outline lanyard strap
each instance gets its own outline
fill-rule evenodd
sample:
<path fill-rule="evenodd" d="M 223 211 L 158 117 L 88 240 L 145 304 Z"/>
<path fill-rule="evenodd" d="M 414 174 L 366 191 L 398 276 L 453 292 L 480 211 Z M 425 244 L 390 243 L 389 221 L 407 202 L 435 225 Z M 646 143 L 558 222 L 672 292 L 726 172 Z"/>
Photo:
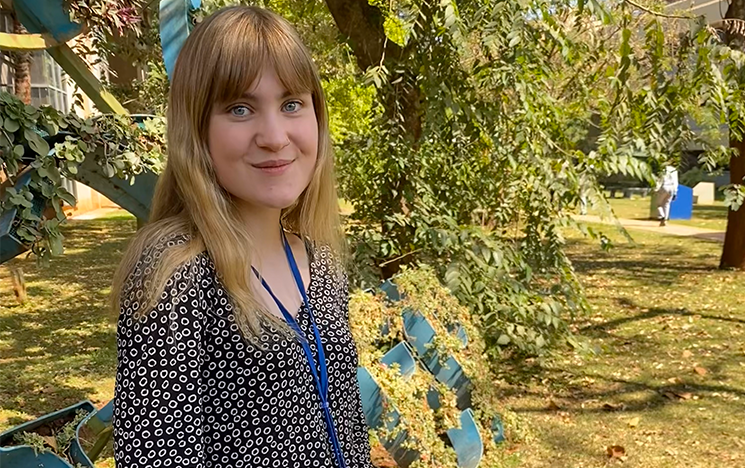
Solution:
<path fill-rule="evenodd" d="M 256 269 L 252 266 L 253 271 L 265 289 L 272 297 L 288 324 L 295 333 L 307 359 L 321 402 L 321 407 L 339 468 L 346 468 L 346 466 L 331 414 L 328 399 L 328 373 L 323 346 L 316 322 L 302 279 L 301 275 L 290 246 L 283 229 L 280 229 L 286 256 L 296 284 L 308 313 L 318 352 L 320 372 L 320 376 L 311 350 L 307 339 L 294 318 L 273 292 L 268 284 Z"/>

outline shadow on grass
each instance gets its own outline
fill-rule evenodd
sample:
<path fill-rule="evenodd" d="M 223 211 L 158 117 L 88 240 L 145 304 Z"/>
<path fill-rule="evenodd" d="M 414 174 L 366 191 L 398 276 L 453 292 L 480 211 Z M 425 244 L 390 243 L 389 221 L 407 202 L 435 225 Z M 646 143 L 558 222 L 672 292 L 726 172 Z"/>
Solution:
<path fill-rule="evenodd" d="M 712 220 L 719 219 L 726 219 L 728 215 L 728 208 L 723 205 L 695 205 L 693 208 L 693 213 L 694 217 L 702 219 Z"/>
<path fill-rule="evenodd" d="M 68 406 L 86 398 L 100 390 L 94 382 L 114 377 L 116 362 L 116 314 L 108 308 L 108 294 L 114 272 L 129 240 L 135 231 L 136 221 L 118 219 L 72 220 L 63 226 L 62 233 L 70 242 L 68 251 L 45 267 L 37 264 L 34 258 L 16 258 L 12 262 L 23 269 L 29 297 L 26 305 L 16 304 L 10 294 L 0 295 L 0 331 L 10 331 L 0 337 L 3 343 L 0 349 L 0 410 L 18 411 L 38 416 Z M 6 424 L 13 425 L 24 422 L 11 414 Z M 2 283 L 10 284 L 6 277 Z"/>
<path fill-rule="evenodd" d="M 682 274 L 709 272 L 716 270 L 715 266 L 699 261 L 695 263 L 691 261 L 691 250 L 681 246 L 660 245 L 652 253 L 645 249 L 645 256 L 637 258 L 631 258 L 637 247 L 633 245 L 617 245 L 609 253 L 600 255 L 596 252 L 589 254 L 571 255 L 573 265 L 579 275 L 591 275 L 606 274 L 610 271 L 618 278 L 669 286 L 680 281 Z"/>
<path fill-rule="evenodd" d="M 695 395 L 701 396 L 706 393 L 719 393 L 726 392 L 740 398 L 745 397 L 745 389 L 721 384 L 713 384 L 693 382 L 685 382 L 658 385 L 653 383 L 607 376 L 592 372 L 578 372 L 574 369 L 553 369 L 538 365 L 534 365 L 523 369 L 520 373 L 528 379 L 540 375 L 542 379 L 540 390 L 531 389 L 515 386 L 503 387 L 500 393 L 504 397 L 522 397 L 531 396 L 546 402 L 544 406 L 510 406 L 510 410 L 520 413 L 555 413 L 557 409 L 547 402 L 556 397 L 569 404 L 561 410 L 572 413 L 593 414 L 619 411 L 611 406 L 603 406 L 607 402 L 623 400 L 622 411 L 651 411 L 668 405 L 679 404 Z M 598 383 L 589 388 L 579 385 L 565 385 L 568 375 L 581 379 L 591 379 Z M 741 406 L 745 412 L 745 402 L 732 402 L 731 406 Z M 560 388 L 554 388 L 551 383 L 562 382 Z M 642 393 L 632 399 L 621 397 Z M 593 405 L 584 405 L 592 401 Z"/>
<path fill-rule="evenodd" d="M 662 316 L 697 317 L 712 320 L 745 324 L 745 319 L 724 316 L 691 311 L 686 309 L 656 308 L 652 308 L 645 312 L 630 316 L 610 320 L 602 323 L 590 325 L 580 328 L 581 333 L 591 335 L 597 331 L 603 331 L 615 328 L 621 325 L 632 322 L 649 319 Z M 631 300 L 624 298 L 617 298 L 619 304 L 628 308 L 637 308 L 641 307 Z"/>

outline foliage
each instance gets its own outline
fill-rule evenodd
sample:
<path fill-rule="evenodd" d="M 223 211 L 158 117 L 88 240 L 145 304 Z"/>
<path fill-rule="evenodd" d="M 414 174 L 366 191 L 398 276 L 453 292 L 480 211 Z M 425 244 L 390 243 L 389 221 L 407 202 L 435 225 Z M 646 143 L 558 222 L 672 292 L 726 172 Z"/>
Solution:
<path fill-rule="evenodd" d="M 103 60 L 114 52 L 109 46 L 113 37 L 119 37 L 131 32 L 138 37 L 141 33 L 140 22 L 142 9 L 147 7 L 147 2 L 143 0 L 65 0 L 66 6 L 70 13 L 71 20 L 85 26 L 82 39 L 75 42 L 75 47 L 77 52 L 86 57 L 97 57 L 94 62 Z"/>
<path fill-rule="evenodd" d="M 35 453 L 47 451 L 54 453 L 65 459 L 70 445 L 74 439 L 77 426 L 90 414 L 84 410 L 77 410 L 73 419 L 66 423 L 59 429 L 54 431 L 52 435 L 45 437 L 36 432 L 22 432 L 14 435 L 14 441 L 20 445 L 28 445 L 32 447 Z"/>
<path fill-rule="evenodd" d="M 487 356 L 481 319 L 459 303 L 441 284 L 430 267 L 407 269 L 394 279 L 403 297 L 402 302 L 388 303 L 381 296 L 359 291 L 352 294 L 350 300 L 350 326 L 359 351 L 360 365 L 368 369 L 401 416 L 402 423 L 391 433 L 385 427 L 371 429 L 372 441 L 394 436 L 401 430 L 407 430 L 413 449 L 421 452 L 421 458 L 412 467 L 433 467 L 456 466 L 455 452 L 443 443 L 444 430 L 459 426 L 459 412 L 456 406 L 454 392 L 436 381 L 431 373 L 420 367 L 409 380 L 401 379 L 397 368 L 388 368 L 378 362 L 385 352 L 404 339 L 401 313 L 406 307 L 419 311 L 433 324 L 440 339 L 435 344 L 442 356 L 452 355 L 462 364 L 465 373 L 473 382 L 472 405 L 485 448 L 485 457 L 482 461 L 483 466 L 499 466 L 496 462 L 502 454 L 496 449 L 490 429 L 493 417 L 501 412 L 509 423 L 508 428 L 512 441 L 526 438 L 525 428 L 515 425 L 514 415 L 504 411 L 498 401 L 498 379 L 492 370 Z M 426 394 L 431 385 L 436 387 L 442 396 L 440 409 L 434 411 L 426 404 Z M 454 325 L 462 325 L 468 336 L 468 345 L 464 348 L 459 340 L 447 330 Z"/>
<path fill-rule="evenodd" d="M 406 34 L 385 29 L 389 39 L 404 45 L 399 55 L 390 54 L 365 74 L 376 85 L 375 116 L 369 132 L 348 138 L 340 170 L 343 196 L 354 205 L 357 277 L 358 284 L 374 284 L 388 265 L 420 261 L 431 265 L 460 301 L 484 318 L 489 344 L 510 345 L 524 353 L 539 353 L 568 337 L 567 320 L 587 306 L 570 262 L 565 255 L 562 228 L 575 224 L 569 216 L 581 197 L 611 213 L 597 182 L 598 175 L 621 173 L 654 182 L 654 167 L 676 162 L 693 142 L 705 149 L 700 162 L 712 168 L 728 160 L 732 153 L 697 134 L 695 128 L 712 129 L 729 119 L 734 133 L 741 132 L 742 101 L 738 87 L 723 78 L 741 70 L 741 54 L 723 45 L 716 34 L 697 19 L 682 23 L 648 14 L 624 2 L 503 1 L 457 2 L 381 1 L 385 16 L 397 18 Z"/>
<path fill-rule="evenodd" d="M 75 197 L 63 187 L 63 177 L 75 179 L 81 164 L 89 158 L 107 178 L 117 177 L 134 182 L 135 175 L 147 169 L 160 172 L 164 143 L 164 122 L 160 120 L 145 120 L 141 126 L 133 123 L 129 117 L 112 115 L 83 119 L 74 114 L 63 115 L 51 107 L 36 108 L 22 103 L 19 99 L 9 93 L 0 93 L 0 162 L 7 184 L 14 185 L 21 174 L 31 172 L 31 183 L 19 188 L 8 186 L 0 203 L 0 213 L 17 208 L 17 236 L 27 243 L 33 253 L 43 260 L 62 253 L 62 238 L 58 225 L 66 219 L 62 207 L 63 202 L 75 206 Z M 33 200 L 53 209 L 53 215 L 41 215 L 35 211 Z M 64 135 L 51 149 L 46 138 Z"/>

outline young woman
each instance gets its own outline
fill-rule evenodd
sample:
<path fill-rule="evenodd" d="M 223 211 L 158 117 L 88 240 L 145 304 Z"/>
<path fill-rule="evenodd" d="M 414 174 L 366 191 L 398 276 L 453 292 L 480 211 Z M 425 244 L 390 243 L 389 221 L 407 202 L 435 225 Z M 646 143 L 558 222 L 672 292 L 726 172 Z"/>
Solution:
<path fill-rule="evenodd" d="M 255 7 L 234 7 L 219 11 L 197 26 L 186 41 L 175 66 L 168 110 L 168 161 L 154 197 L 149 224 L 138 233 L 126 253 L 116 277 L 112 293 L 119 316 L 114 421 L 114 445 L 117 468 L 202 467 L 296 467 L 371 468 L 368 434 L 356 379 L 357 355 L 348 325 L 348 292 L 341 259 L 343 250 L 325 99 L 312 59 L 291 26 L 276 14 Z"/>

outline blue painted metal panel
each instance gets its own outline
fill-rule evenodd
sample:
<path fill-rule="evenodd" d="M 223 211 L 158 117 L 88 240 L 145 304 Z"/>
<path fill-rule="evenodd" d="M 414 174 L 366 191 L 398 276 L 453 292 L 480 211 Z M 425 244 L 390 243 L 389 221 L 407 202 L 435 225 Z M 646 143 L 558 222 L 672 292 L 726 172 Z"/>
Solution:
<path fill-rule="evenodd" d="M 498 444 L 506 440 L 504 432 L 504 428 L 501 416 L 497 414 L 493 417 L 491 429 L 493 437 L 493 441 Z"/>
<path fill-rule="evenodd" d="M 457 455 L 458 467 L 463 468 L 476 468 L 481 460 L 483 453 L 483 444 L 474 417 L 472 410 L 469 408 L 462 412 L 460 418 L 461 428 L 447 430 L 447 434 Z"/>
<path fill-rule="evenodd" d="M 403 311 L 404 330 L 408 342 L 416 351 L 424 365 L 435 377 L 438 381 L 445 384 L 456 392 L 459 409 L 465 409 L 471 407 L 471 382 L 463 371 L 462 367 L 454 357 L 449 356 L 443 361 L 432 345 L 435 335 L 435 330 L 429 321 L 420 313 L 407 308 Z"/>
<path fill-rule="evenodd" d="M 372 428 L 379 428 L 384 425 L 390 432 L 400 423 L 400 414 L 393 405 L 388 402 L 381 389 L 372 376 L 364 367 L 358 367 L 357 374 L 363 409 L 368 426 Z M 418 452 L 407 449 L 402 446 L 408 438 L 408 433 L 402 429 L 394 439 L 384 440 L 383 444 L 400 467 L 407 467 L 419 458 Z"/>
<path fill-rule="evenodd" d="M 78 172 L 75 176 L 75 180 L 85 184 L 102 194 L 121 207 L 140 219 L 147 220 L 158 177 L 154 172 L 147 171 L 135 176 L 135 184 L 132 185 L 127 181 L 115 177 L 110 179 L 104 175 L 100 166 L 95 162 L 93 157 L 87 157 L 79 167 Z"/>
<path fill-rule="evenodd" d="M 174 69 L 177 57 L 191 30 L 192 24 L 190 12 L 199 8 L 201 4 L 201 0 L 161 0 L 160 5 L 160 36 L 165 66 L 168 76 L 172 79 Z"/>
<path fill-rule="evenodd" d="M 8 448 L 0 447 L 0 467 L 5 468 L 30 468 L 34 467 L 55 468 L 74 468 L 70 464 L 58 456 L 50 452 L 41 452 L 36 454 L 31 446 L 25 446 L 6 447 Z"/>
<path fill-rule="evenodd" d="M 406 381 L 416 372 L 416 363 L 415 359 L 406 343 L 400 342 L 390 350 L 381 358 L 381 362 L 390 368 L 394 364 L 398 364 L 401 375 Z"/>
<path fill-rule="evenodd" d="M 387 279 L 380 285 L 380 289 L 385 293 L 387 298 L 392 302 L 396 302 L 402 299 L 402 297 L 399 292 L 398 288 L 396 284 Z"/>
<path fill-rule="evenodd" d="M 66 42 L 79 34 L 82 30 L 82 25 L 71 21 L 69 15 L 64 9 L 62 0 L 14 0 L 13 4 L 19 20 L 28 31 L 32 33 L 50 33 L 55 40 L 62 42 Z"/>
<path fill-rule="evenodd" d="M 18 208 L 0 214 L 0 264 L 5 262 L 26 251 L 27 247 L 21 239 L 16 235 Z M 32 202 L 31 212 L 40 217 L 41 217 L 45 207 L 41 197 L 35 196 Z M 19 189 L 30 184 L 31 178 L 31 170 L 26 170 L 16 181 L 15 188 Z"/>

